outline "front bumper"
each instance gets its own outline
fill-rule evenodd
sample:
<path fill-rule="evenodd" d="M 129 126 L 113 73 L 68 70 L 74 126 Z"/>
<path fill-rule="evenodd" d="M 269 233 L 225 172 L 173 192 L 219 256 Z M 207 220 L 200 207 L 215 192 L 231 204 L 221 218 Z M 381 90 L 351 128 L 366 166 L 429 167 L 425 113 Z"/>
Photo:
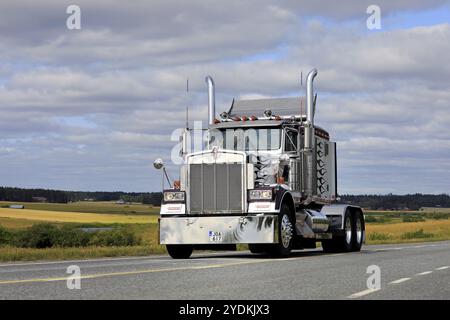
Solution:
<path fill-rule="evenodd" d="M 160 240 L 160 244 L 239 244 L 262 243 L 278 243 L 278 215 L 256 215 L 254 216 L 219 216 L 197 217 L 161 217 L 159 220 Z"/>

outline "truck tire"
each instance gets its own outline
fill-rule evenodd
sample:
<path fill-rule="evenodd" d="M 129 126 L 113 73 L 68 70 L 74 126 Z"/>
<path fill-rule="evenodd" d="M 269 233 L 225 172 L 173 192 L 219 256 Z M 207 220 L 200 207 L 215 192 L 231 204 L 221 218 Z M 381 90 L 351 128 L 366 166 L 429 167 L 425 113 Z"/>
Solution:
<path fill-rule="evenodd" d="M 166 245 L 167 252 L 168 252 L 170 256 L 174 259 L 188 259 L 191 255 L 193 251 L 193 246 L 189 245 Z"/>
<path fill-rule="evenodd" d="M 270 246 L 269 252 L 272 256 L 281 257 L 285 257 L 289 255 L 291 251 L 293 246 L 294 234 L 294 223 L 292 218 L 293 214 L 291 211 L 289 206 L 285 203 L 283 203 L 279 214 L 278 229 L 278 236 L 279 242 L 276 244 Z"/>
<path fill-rule="evenodd" d="M 355 225 L 353 221 L 352 216 L 349 210 L 347 209 L 344 216 L 344 226 L 343 235 L 335 236 L 333 234 L 333 239 L 327 240 L 322 241 L 322 245 L 323 251 L 328 253 L 343 252 L 348 252 L 352 251 L 354 247 L 355 235 Z"/>
<path fill-rule="evenodd" d="M 362 244 L 364 237 L 364 225 L 363 218 L 361 213 L 357 212 L 354 217 L 353 222 L 353 233 L 354 237 L 352 245 L 352 251 L 359 251 L 361 250 Z"/>

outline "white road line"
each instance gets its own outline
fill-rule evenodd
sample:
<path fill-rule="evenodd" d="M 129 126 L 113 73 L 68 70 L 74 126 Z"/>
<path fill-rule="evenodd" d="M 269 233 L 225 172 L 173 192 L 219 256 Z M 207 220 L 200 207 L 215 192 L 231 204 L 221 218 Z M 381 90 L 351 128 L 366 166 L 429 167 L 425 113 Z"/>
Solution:
<path fill-rule="evenodd" d="M 381 252 L 395 250 L 399 250 L 417 248 L 422 248 L 431 247 L 442 246 L 446 244 L 423 244 L 421 245 L 412 245 L 400 247 L 391 247 L 379 248 L 371 250 L 367 250 L 370 251 L 377 252 Z"/>
<path fill-rule="evenodd" d="M 445 266 L 437 268 L 434 270 L 444 270 L 450 268 L 450 266 Z"/>
<path fill-rule="evenodd" d="M 352 299 L 358 298 L 375 292 L 381 290 L 379 289 L 367 289 L 353 294 L 347 297 L 347 298 Z"/>
<path fill-rule="evenodd" d="M 197 270 L 210 269 L 230 267 L 243 265 L 277 261 L 273 259 L 269 260 L 251 260 L 239 262 L 226 263 L 207 265 L 196 266 L 182 267 L 177 267 L 157 269 L 149 269 L 129 271 L 116 272 L 81 275 L 79 279 L 92 279 L 108 277 L 126 276 L 143 274 L 178 271 Z M 0 285 L 14 284 L 27 283 L 50 282 L 61 281 L 67 281 L 67 277 L 56 277 L 52 278 L 43 278 L 21 279 L 4 280 L 0 280 Z"/>
<path fill-rule="evenodd" d="M 402 279 L 395 280 L 389 283 L 390 284 L 398 284 L 409 280 L 412 278 L 400 278 Z"/>
<path fill-rule="evenodd" d="M 429 274 L 430 274 L 434 271 L 424 271 L 426 272 L 417 273 L 416 276 L 426 275 Z"/>
<path fill-rule="evenodd" d="M 102 262 L 136 260 L 148 261 L 165 262 L 175 261 L 166 255 L 150 255 L 148 256 L 144 256 L 108 258 L 88 259 L 71 260 L 51 261 L 32 262 L 14 263 L 15 262 L 10 263 L 0 264 L 0 267 L 11 267 L 22 266 L 45 265 L 64 264 L 79 263 Z M 192 260 L 208 258 L 219 260 L 230 260 L 231 258 L 224 257 L 216 258 L 213 256 L 217 255 L 223 255 L 223 253 L 219 253 L 215 254 L 213 253 L 210 255 L 206 256 L 202 254 L 194 255 L 192 256 Z"/>

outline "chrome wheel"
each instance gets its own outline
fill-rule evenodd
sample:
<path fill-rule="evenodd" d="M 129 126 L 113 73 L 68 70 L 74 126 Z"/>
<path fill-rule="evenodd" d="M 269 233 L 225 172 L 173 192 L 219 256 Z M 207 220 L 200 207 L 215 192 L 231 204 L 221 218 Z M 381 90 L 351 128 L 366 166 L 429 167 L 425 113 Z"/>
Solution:
<path fill-rule="evenodd" d="M 292 239 L 293 229 L 292 224 L 288 216 L 289 215 L 283 215 L 283 217 L 281 223 L 281 241 L 284 248 L 289 248 L 291 239 Z"/>
<path fill-rule="evenodd" d="M 352 238 L 352 229 L 351 220 L 352 219 L 348 218 L 345 223 L 345 232 L 346 242 L 347 244 L 351 244 Z"/>

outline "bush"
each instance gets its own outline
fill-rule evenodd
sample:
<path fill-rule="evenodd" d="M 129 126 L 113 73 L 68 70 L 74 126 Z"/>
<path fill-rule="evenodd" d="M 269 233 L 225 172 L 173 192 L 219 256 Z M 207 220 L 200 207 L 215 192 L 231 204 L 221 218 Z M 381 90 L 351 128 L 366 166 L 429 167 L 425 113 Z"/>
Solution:
<path fill-rule="evenodd" d="M 46 223 L 42 223 L 40 224 L 36 224 L 26 230 L 22 231 L 18 233 L 15 242 L 18 247 L 35 248 L 46 248 L 53 247 L 60 232 L 58 228 L 53 225 Z"/>
<path fill-rule="evenodd" d="M 407 232 L 403 234 L 402 234 L 401 238 L 404 239 L 417 239 L 430 238 L 434 237 L 434 234 L 430 233 L 425 233 L 423 229 L 422 229 L 415 231 L 411 232 Z"/>
<path fill-rule="evenodd" d="M 55 238 L 54 245 L 60 247 L 83 247 L 88 245 L 91 237 L 91 235 L 81 230 L 68 227 L 63 227 L 59 232 Z"/>
<path fill-rule="evenodd" d="M 438 212 L 429 212 L 424 214 L 426 218 L 438 220 L 443 219 L 449 219 L 450 217 L 450 213 Z"/>
<path fill-rule="evenodd" d="M 414 216 L 408 215 L 410 216 L 404 216 L 402 219 L 403 222 L 422 222 L 426 220 L 423 217 L 419 216 Z"/>
<path fill-rule="evenodd" d="M 98 232 L 93 234 L 89 242 L 89 245 L 98 246 L 130 246 L 140 244 L 141 240 L 137 238 L 133 233 L 127 230 L 123 229 L 117 229 L 115 230 Z"/>
<path fill-rule="evenodd" d="M 368 223 L 381 223 L 379 224 L 387 223 L 391 221 L 391 219 L 384 216 L 376 216 L 366 215 L 365 218 L 365 222 Z"/>
<path fill-rule="evenodd" d="M 12 237 L 12 234 L 4 228 L 1 225 L 0 228 L 0 246 L 3 245 L 7 244 L 11 241 Z"/>
<path fill-rule="evenodd" d="M 368 215 L 366 215 L 365 218 L 365 222 L 368 223 L 372 223 L 377 221 L 376 217 Z"/>
<path fill-rule="evenodd" d="M 388 234 L 382 233 L 380 233 L 375 232 L 368 235 L 369 240 L 373 241 L 380 240 L 388 240 L 392 237 Z"/>
<path fill-rule="evenodd" d="M 72 247 L 101 246 L 129 246 L 141 244 L 141 240 L 137 238 L 132 232 L 124 229 L 116 229 L 109 231 L 98 231 L 94 233 L 85 232 L 72 226 L 66 226 L 60 229 L 51 224 L 44 223 L 34 225 L 28 229 L 18 233 L 12 243 L 19 247 L 30 248 Z M 0 228 L 0 243 L 1 245 L 2 233 Z"/>

